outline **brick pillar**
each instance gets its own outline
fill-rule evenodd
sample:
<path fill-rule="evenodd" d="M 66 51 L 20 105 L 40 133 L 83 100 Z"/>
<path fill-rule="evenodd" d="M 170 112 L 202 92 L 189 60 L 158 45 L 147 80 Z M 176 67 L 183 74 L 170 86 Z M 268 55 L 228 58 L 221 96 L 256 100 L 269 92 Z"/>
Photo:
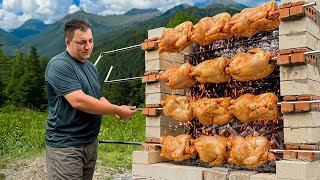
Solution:
<path fill-rule="evenodd" d="M 162 111 L 159 111 L 160 113 L 150 115 L 150 111 L 148 111 L 149 115 L 146 116 L 146 142 L 155 142 L 162 136 L 166 136 L 171 135 L 176 136 L 184 133 L 184 128 L 183 124 L 173 120 L 162 113 Z M 150 48 L 145 43 L 145 74 L 151 74 L 168 69 L 170 67 L 176 65 L 181 65 L 185 62 L 184 53 L 159 53 L 157 48 Z M 160 158 L 160 152 L 157 147 L 156 149 L 150 148 L 146 145 L 142 151 L 135 151 L 133 154 L 133 179 L 137 178 L 141 178 L 151 176 L 146 171 L 146 167 L 152 167 L 148 165 L 159 163 L 165 161 L 164 159 Z M 145 91 L 146 95 L 146 107 L 161 107 L 160 102 L 166 99 L 166 95 L 169 94 L 185 95 L 186 91 L 185 89 L 177 90 L 173 90 L 169 88 L 162 82 L 151 80 L 153 81 L 149 81 L 145 78 L 146 87 Z M 153 29 L 148 31 L 148 39 L 155 39 L 161 37 L 162 34 L 165 28 L 164 27 Z M 187 47 L 184 51 L 185 52 L 191 51 Z"/>
<path fill-rule="evenodd" d="M 281 17 L 281 21 L 279 29 L 279 44 L 281 60 L 278 57 L 278 63 L 280 66 L 280 94 L 286 99 L 293 101 L 317 99 L 320 95 L 320 82 L 319 67 L 317 62 L 316 55 L 303 55 L 303 51 L 311 51 L 320 49 L 320 36 L 319 25 L 314 21 L 315 17 L 309 16 L 307 12 L 311 9 L 317 11 L 318 6 L 312 7 L 306 11 L 306 7 L 301 6 L 302 1 L 294 0 L 281 0 L 280 12 L 282 13 Z M 305 144 L 306 146 L 320 143 L 320 113 L 318 108 L 311 108 L 312 105 L 307 103 L 303 104 L 293 104 L 286 106 L 282 103 L 281 108 L 283 113 L 284 125 L 284 141 L 287 149 L 294 149 L 293 146 L 302 150 Z M 306 154 L 300 153 L 290 153 L 288 152 L 283 155 L 287 160 L 276 161 L 276 172 L 277 178 L 284 179 L 320 179 L 320 174 L 319 168 L 320 161 L 311 153 L 306 155 L 310 158 L 305 158 Z M 309 0 L 305 2 L 313 2 L 320 3 L 320 0 Z"/>

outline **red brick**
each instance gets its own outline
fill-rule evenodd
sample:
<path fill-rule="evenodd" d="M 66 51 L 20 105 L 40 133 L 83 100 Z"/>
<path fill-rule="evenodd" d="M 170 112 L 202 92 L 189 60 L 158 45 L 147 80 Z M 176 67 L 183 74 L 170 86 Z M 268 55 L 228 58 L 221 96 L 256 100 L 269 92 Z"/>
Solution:
<path fill-rule="evenodd" d="M 161 149 L 162 148 L 158 145 L 148 144 L 142 144 L 141 149 L 143 151 L 147 151 L 145 150 L 149 151 L 147 150 L 152 150 L 156 151 Z"/>
<path fill-rule="evenodd" d="M 307 111 L 311 110 L 311 104 L 307 102 L 297 102 L 295 105 L 295 110 L 302 111 Z"/>
<path fill-rule="evenodd" d="M 284 49 L 280 50 L 279 54 L 282 55 L 288 54 L 292 54 L 292 50 L 290 49 Z"/>
<path fill-rule="evenodd" d="M 311 152 L 298 152 L 298 159 L 303 160 L 307 160 L 312 161 L 314 158 L 314 154 Z"/>
<path fill-rule="evenodd" d="M 149 72 L 145 72 L 144 75 L 150 75 L 155 74 L 159 74 L 159 71 L 147 71 Z"/>
<path fill-rule="evenodd" d="M 290 10 L 290 15 L 294 15 L 303 14 L 304 12 L 304 7 L 300 6 L 293 6 L 295 7 L 291 7 Z"/>
<path fill-rule="evenodd" d="M 142 114 L 145 115 L 149 115 L 149 108 L 143 108 L 142 110 Z"/>
<path fill-rule="evenodd" d="M 141 80 L 143 84 L 144 83 L 148 82 L 148 76 L 143 76 Z"/>
<path fill-rule="evenodd" d="M 160 113 L 158 109 L 154 108 L 149 108 L 149 109 L 148 115 L 151 116 L 156 116 L 160 114 L 158 113 Z"/>
<path fill-rule="evenodd" d="M 297 100 L 298 99 L 300 101 L 310 101 L 312 98 L 312 96 L 298 96 Z"/>
<path fill-rule="evenodd" d="M 305 55 L 302 53 L 295 53 L 291 55 L 291 63 L 304 63 L 305 61 Z"/>
<path fill-rule="evenodd" d="M 280 5 L 279 9 L 280 8 L 281 9 L 285 8 L 289 8 L 292 7 L 292 3 L 287 3 Z"/>
<path fill-rule="evenodd" d="M 158 44 L 154 41 L 151 41 L 147 42 L 148 46 L 148 50 L 153 50 L 157 48 Z"/>
<path fill-rule="evenodd" d="M 283 99 L 285 101 L 296 101 L 297 100 L 296 96 L 284 96 Z"/>
<path fill-rule="evenodd" d="M 301 148 L 299 149 L 306 150 L 320 150 L 320 146 L 312 145 L 303 145 L 299 147 Z"/>
<path fill-rule="evenodd" d="M 148 143 L 155 143 L 160 144 L 159 139 L 146 139 L 145 142 Z"/>
<path fill-rule="evenodd" d="M 283 158 L 286 159 L 296 159 L 298 157 L 298 153 L 297 152 L 289 151 L 284 151 L 283 154 Z"/>
<path fill-rule="evenodd" d="M 298 150 L 301 148 L 297 145 L 291 144 L 285 144 L 286 146 L 287 151 L 288 149 L 291 150 L 289 149 L 294 150 Z"/>
<path fill-rule="evenodd" d="M 296 48 L 291 51 L 294 53 L 299 53 L 311 51 L 307 48 Z"/>
<path fill-rule="evenodd" d="M 153 75 L 149 75 L 148 80 L 149 82 L 153 82 L 158 81 L 157 79 L 157 75 L 155 74 L 151 74 Z"/>
<path fill-rule="evenodd" d="M 280 16 L 280 20 L 281 19 L 285 17 L 289 17 L 290 13 L 290 8 L 282 8 L 284 9 L 279 9 Z"/>
<path fill-rule="evenodd" d="M 282 102 L 281 105 L 281 112 L 285 113 L 290 112 L 294 112 L 295 110 L 295 105 L 292 103 L 288 103 Z"/>
<path fill-rule="evenodd" d="M 149 108 L 158 108 L 163 106 L 160 104 L 147 104 L 146 107 Z"/>
<path fill-rule="evenodd" d="M 289 55 L 278 55 L 277 58 L 277 64 L 280 65 L 286 64 L 290 64 L 290 59 Z"/>

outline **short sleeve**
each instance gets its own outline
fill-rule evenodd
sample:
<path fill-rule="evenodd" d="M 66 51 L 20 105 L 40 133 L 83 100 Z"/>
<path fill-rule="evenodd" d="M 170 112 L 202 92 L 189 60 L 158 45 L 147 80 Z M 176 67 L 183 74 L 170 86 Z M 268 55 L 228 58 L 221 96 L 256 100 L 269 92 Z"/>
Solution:
<path fill-rule="evenodd" d="M 74 69 L 71 64 L 70 64 L 66 61 L 62 59 L 60 60 L 51 61 L 46 70 L 45 78 L 48 83 L 52 86 L 55 92 L 58 96 L 62 96 L 77 90 L 81 90 L 81 85 L 77 76 Z"/>

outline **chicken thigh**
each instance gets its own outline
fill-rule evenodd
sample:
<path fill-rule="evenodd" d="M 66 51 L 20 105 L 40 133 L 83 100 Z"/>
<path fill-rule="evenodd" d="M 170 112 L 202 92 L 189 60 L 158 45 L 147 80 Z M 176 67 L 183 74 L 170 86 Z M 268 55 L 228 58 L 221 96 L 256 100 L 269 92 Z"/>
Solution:
<path fill-rule="evenodd" d="M 239 97 L 235 100 L 231 100 L 230 103 L 232 104 L 229 108 L 229 109 L 233 115 L 243 122 L 246 123 L 253 120 L 271 120 L 275 119 L 278 115 L 278 110 L 277 106 L 278 98 L 274 93 L 265 93 L 256 96 L 252 94 L 245 94 Z"/>
<path fill-rule="evenodd" d="M 230 105 L 230 98 L 201 98 L 195 102 L 191 102 L 191 104 L 194 116 L 196 116 L 201 124 L 205 125 L 214 124 L 226 124 L 232 120 L 233 116 L 231 112 L 228 109 Z"/>
<path fill-rule="evenodd" d="M 162 144 L 160 156 L 161 157 L 171 160 L 178 161 L 180 161 L 191 158 L 195 156 L 197 152 L 193 146 L 190 146 L 190 142 L 192 138 L 191 135 L 183 134 L 175 137 L 171 136 L 161 137 L 160 139 L 160 143 Z"/>
<path fill-rule="evenodd" d="M 271 153 L 269 152 L 270 148 L 270 145 L 268 139 L 262 136 L 260 136 L 248 137 L 244 138 L 240 136 L 234 136 L 232 137 L 231 138 L 231 148 L 228 159 L 228 163 L 233 164 L 239 166 L 244 166 L 252 168 L 256 168 L 269 161 L 275 161 L 275 156 Z"/>
<path fill-rule="evenodd" d="M 163 33 L 160 40 L 159 45 L 158 43 L 159 49 L 159 53 L 166 52 L 180 52 L 182 51 L 193 42 L 191 42 L 191 37 L 192 33 L 193 23 L 189 21 L 187 21 L 182 23 L 174 28 L 166 28 Z"/>
<path fill-rule="evenodd" d="M 201 161 L 209 163 L 213 166 L 216 166 L 224 164 L 227 160 L 228 153 L 227 151 L 227 147 L 231 146 L 231 144 L 228 138 L 220 136 L 201 136 L 195 140 L 191 140 L 192 145 L 194 146 L 199 155 Z"/>
<path fill-rule="evenodd" d="M 256 8 L 248 8 L 244 9 L 239 13 L 235 14 L 231 19 L 231 22 L 228 24 L 233 27 L 231 27 L 231 32 L 237 36 L 242 37 L 247 37 L 249 38 L 253 36 L 253 35 L 263 31 L 272 30 L 278 28 L 280 23 L 280 13 L 277 11 L 278 9 L 277 3 L 274 1 L 270 1 L 261 5 Z"/>
<path fill-rule="evenodd" d="M 231 37 L 232 37 L 231 28 L 229 24 L 231 19 L 231 18 L 230 14 L 226 13 L 221 13 L 211 17 L 205 17 L 200 20 L 197 24 L 193 26 L 194 29 L 192 33 L 191 40 L 196 43 L 198 44 L 205 45 L 211 44 L 213 41 L 221 39 L 227 39 Z"/>
<path fill-rule="evenodd" d="M 165 101 L 161 101 L 161 105 L 163 106 L 163 113 L 167 116 L 177 121 L 184 122 L 190 121 L 194 118 L 192 110 L 188 97 L 184 96 L 167 95 L 166 99 Z"/>
<path fill-rule="evenodd" d="M 257 49 L 252 49 L 247 52 L 249 53 L 239 53 L 232 57 L 231 64 L 230 62 L 229 67 L 226 68 L 226 73 L 231 74 L 231 75 L 235 80 L 239 81 L 243 81 L 256 80 L 264 78 L 270 75 L 273 71 L 275 67 L 276 62 L 275 61 L 271 61 L 271 56 L 275 55 L 274 54 L 273 52 L 265 52 L 263 49 L 259 48 L 255 48 Z"/>
<path fill-rule="evenodd" d="M 226 66 L 230 63 L 229 59 L 225 57 L 220 57 L 212 60 L 207 60 L 200 63 L 196 66 L 191 69 L 191 71 L 190 76 L 196 78 L 196 80 L 202 83 L 221 83 L 226 82 L 231 79 L 231 77 L 228 73 L 227 75 L 225 71 Z"/>
<path fill-rule="evenodd" d="M 166 86 L 172 89 L 180 89 L 189 88 L 195 85 L 197 81 L 196 80 L 195 78 L 189 76 L 190 72 L 191 74 L 192 65 L 188 64 L 190 63 L 186 63 L 180 66 L 172 66 L 167 69 L 168 70 L 162 71 L 160 72 L 158 77 L 157 78 L 158 80 L 163 81 L 165 82 Z"/>

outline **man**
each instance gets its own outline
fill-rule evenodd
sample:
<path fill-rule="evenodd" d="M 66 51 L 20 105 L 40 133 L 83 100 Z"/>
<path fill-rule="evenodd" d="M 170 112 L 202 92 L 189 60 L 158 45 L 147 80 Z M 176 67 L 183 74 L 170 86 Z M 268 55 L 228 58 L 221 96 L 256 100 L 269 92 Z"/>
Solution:
<path fill-rule="evenodd" d="M 52 58 L 49 62 L 46 69 L 45 76 L 48 99 L 48 116 L 46 128 L 46 159 L 48 175 L 48 180 L 63 179 L 92 179 L 95 167 L 97 155 L 97 147 L 98 143 L 97 138 L 100 129 L 102 114 L 110 114 L 114 115 L 119 119 L 130 119 L 136 112 L 135 108 L 127 106 L 119 106 L 109 103 L 108 100 L 101 96 L 97 70 L 94 65 L 87 60 L 91 54 L 94 46 L 91 26 L 86 22 L 81 20 L 73 19 L 65 23 L 64 31 L 66 47 L 66 51 L 59 54 Z"/>

